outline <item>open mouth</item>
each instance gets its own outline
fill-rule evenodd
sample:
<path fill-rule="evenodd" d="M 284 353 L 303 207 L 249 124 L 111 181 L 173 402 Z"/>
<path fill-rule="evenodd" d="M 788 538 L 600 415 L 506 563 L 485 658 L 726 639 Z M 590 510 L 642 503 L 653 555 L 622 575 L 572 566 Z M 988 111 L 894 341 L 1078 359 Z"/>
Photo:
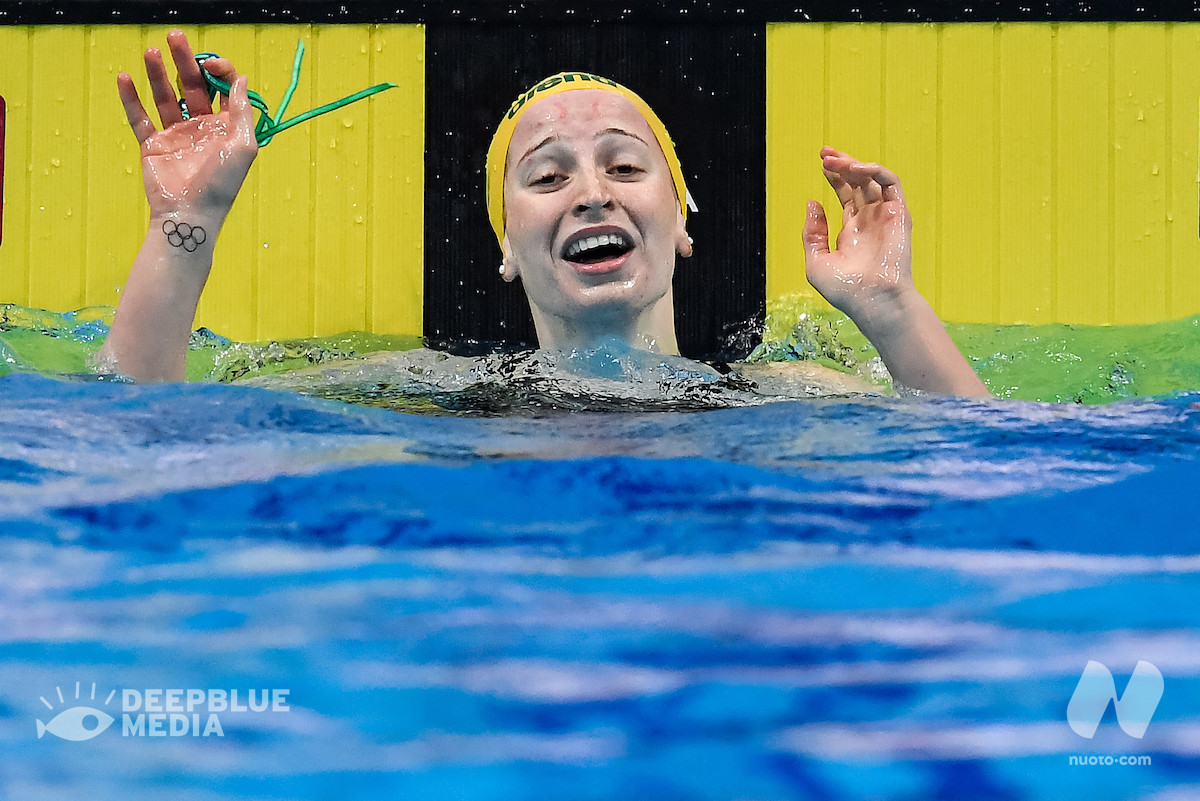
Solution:
<path fill-rule="evenodd" d="M 633 246 L 626 235 L 618 232 L 611 232 L 577 237 L 568 241 L 563 252 L 563 258 L 567 261 L 584 266 L 601 264 L 619 258 L 632 250 Z"/>

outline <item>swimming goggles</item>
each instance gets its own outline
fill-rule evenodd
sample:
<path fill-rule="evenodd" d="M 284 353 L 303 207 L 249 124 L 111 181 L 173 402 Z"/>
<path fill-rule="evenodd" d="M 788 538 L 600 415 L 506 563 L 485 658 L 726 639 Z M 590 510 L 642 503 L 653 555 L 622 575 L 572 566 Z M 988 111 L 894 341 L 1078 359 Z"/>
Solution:
<path fill-rule="evenodd" d="M 258 146 L 265 146 L 278 133 L 313 118 L 340 108 L 391 88 L 397 88 L 396 84 L 387 82 L 378 84 L 338 100 L 309 110 L 287 120 L 282 119 L 296 89 L 299 81 L 301 65 L 305 49 L 303 41 L 298 41 L 293 64 L 291 79 L 278 109 L 272 117 L 265 100 L 255 91 L 247 91 L 249 103 L 261 113 L 254 131 Z M 202 66 L 207 59 L 220 57 L 215 53 L 205 52 L 194 55 L 201 72 L 208 86 L 210 101 L 215 100 L 218 94 L 230 95 L 231 85 L 207 72 Z M 185 105 L 181 104 L 185 118 L 189 117 Z"/>

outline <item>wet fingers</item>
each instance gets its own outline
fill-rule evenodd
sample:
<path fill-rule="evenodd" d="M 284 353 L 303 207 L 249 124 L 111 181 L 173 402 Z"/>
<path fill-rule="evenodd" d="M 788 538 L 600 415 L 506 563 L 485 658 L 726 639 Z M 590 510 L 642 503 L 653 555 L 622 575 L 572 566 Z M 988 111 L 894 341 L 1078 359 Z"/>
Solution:
<path fill-rule="evenodd" d="M 212 112 L 210 103 L 207 84 L 196 61 L 191 47 L 184 33 L 179 30 L 173 30 L 168 35 L 168 43 L 179 77 L 182 91 L 191 117 Z"/>
<path fill-rule="evenodd" d="M 158 130 L 150 119 L 141 101 L 131 77 L 125 73 L 120 73 L 117 80 L 119 96 L 129 124 L 140 145 Z"/>
<path fill-rule="evenodd" d="M 148 77 L 150 82 L 153 100 L 158 111 L 161 123 L 164 129 L 183 120 L 177 97 L 166 72 L 161 53 L 157 48 L 151 48 L 146 51 L 144 58 Z"/>

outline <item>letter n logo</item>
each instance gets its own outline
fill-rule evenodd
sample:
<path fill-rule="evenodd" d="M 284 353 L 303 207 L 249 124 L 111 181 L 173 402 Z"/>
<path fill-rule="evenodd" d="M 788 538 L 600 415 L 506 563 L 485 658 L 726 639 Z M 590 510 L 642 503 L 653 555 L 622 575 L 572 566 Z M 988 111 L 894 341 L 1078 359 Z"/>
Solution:
<path fill-rule="evenodd" d="M 1154 665 L 1145 661 L 1138 661 L 1122 696 L 1118 698 L 1112 673 L 1103 664 L 1089 660 L 1066 709 L 1067 719 L 1072 729 L 1079 735 L 1089 739 L 1093 737 L 1110 701 L 1113 703 L 1119 725 L 1126 734 L 1136 738 L 1142 738 L 1163 694 L 1164 684 L 1162 675 Z"/>

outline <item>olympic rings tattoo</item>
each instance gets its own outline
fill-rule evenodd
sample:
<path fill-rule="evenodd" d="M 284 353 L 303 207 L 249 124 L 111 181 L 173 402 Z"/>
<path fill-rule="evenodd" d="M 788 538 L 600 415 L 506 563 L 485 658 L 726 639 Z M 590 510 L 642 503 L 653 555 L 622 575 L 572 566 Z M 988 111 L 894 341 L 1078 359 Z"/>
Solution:
<path fill-rule="evenodd" d="M 207 240 L 206 230 L 199 226 L 193 226 L 186 223 L 176 223 L 171 220 L 165 220 L 162 229 L 167 238 L 168 243 L 174 247 L 182 247 L 189 252 L 193 252 Z"/>

